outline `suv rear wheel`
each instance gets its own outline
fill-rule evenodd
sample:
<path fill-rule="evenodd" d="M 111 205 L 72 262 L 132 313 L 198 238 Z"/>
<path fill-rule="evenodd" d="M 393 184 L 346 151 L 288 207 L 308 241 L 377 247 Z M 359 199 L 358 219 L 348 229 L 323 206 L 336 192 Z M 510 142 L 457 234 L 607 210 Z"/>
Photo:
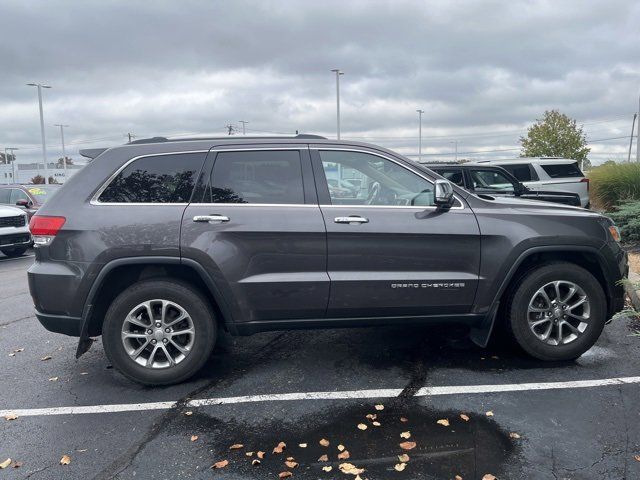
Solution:
<path fill-rule="evenodd" d="M 532 356 L 542 360 L 558 361 L 578 358 L 596 342 L 606 322 L 606 299 L 602 287 L 594 276 L 583 268 L 571 263 L 557 262 L 530 271 L 520 279 L 508 301 L 508 325 L 514 338 L 521 347 Z"/>
<path fill-rule="evenodd" d="M 137 382 L 149 385 L 164 385 L 182 382 L 197 372 L 210 356 L 216 337 L 216 324 L 213 312 L 208 302 L 195 290 L 182 282 L 155 279 L 140 282 L 122 292 L 113 302 L 107 312 L 103 326 L 103 341 L 106 355 L 115 367 L 127 377 Z"/>

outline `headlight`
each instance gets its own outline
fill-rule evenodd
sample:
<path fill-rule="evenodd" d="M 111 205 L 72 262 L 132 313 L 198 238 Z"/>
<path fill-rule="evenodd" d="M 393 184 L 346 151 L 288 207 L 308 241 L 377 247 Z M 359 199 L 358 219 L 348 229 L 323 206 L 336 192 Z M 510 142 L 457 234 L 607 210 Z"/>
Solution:
<path fill-rule="evenodd" d="M 616 242 L 620 242 L 621 238 L 621 236 L 620 231 L 618 227 L 614 225 L 609 225 L 608 229 L 612 237 Z"/>

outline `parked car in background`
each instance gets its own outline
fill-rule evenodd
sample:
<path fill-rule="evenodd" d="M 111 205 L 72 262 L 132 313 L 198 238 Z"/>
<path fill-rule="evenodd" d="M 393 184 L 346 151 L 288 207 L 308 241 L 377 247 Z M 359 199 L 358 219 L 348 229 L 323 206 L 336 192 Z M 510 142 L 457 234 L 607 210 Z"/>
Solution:
<path fill-rule="evenodd" d="M 15 184 L 11 185 L 0 185 L 0 205 L 7 205 L 17 207 L 23 209 L 27 213 L 29 220 L 38 209 L 50 198 L 57 192 L 61 185 L 50 184 L 48 185 L 26 185 Z"/>
<path fill-rule="evenodd" d="M 13 257 L 22 255 L 31 245 L 31 237 L 28 224 L 27 212 L 18 208 L 7 206 L 0 206 L 0 252 L 8 256 Z"/>
<path fill-rule="evenodd" d="M 434 171 L 453 183 L 475 194 L 485 194 L 497 196 L 509 196 L 532 200 L 546 201 L 580 207 L 581 200 L 578 194 L 571 192 L 531 190 L 520 182 L 516 178 L 503 168 L 491 165 L 470 163 L 452 165 L 438 164 L 425 164 L 426 167 Z"/>
<path fill-rule="evenodd" d="M 590 208 L 589 191 L 589 180 L 581 170 L 576 160 L 540 157 L 524 157 L 513 159 L 478 161 L 474 163 L 499 166 L 505 169 L 531 190 L 551 190 L 566 191 L 577 193 L 580 197 L 582 207 Z"/>
<path fill-rule="evenodd" d="M 96 158 L 75 175 L 31 220 L 36 260 L 27 273 L 38 320 L 49 330 L 80 337 L 76 356 L 86 352 L 93 336 L 101 335 L 106 354 L 116 369 L 137 382 L 156 385 L 180 382 L 192 376 L 209 358 L 220 328 L 238 336 L 264 331 L 303 328 L 447 323 L 467 325 L 473 342 L 485 347 L 494 328 L 506 328 L 514 342 L 536 358 L 553 361 L 575 359 L 595 344 L 607 320 L 624 307 L 624 288 L 619 282 L 628 273 L 627 257 L 619 242 L 619 232 L 609 218 L 588 210 L 545 202 L 472 194 L 401 155 L 374 145 L 302 135 L 291 138 L 250 137 L 170 140 L 159 138 L 83 153 Z M 358 177 L 361 188 L 356 197 L 334 196 L 326 179 Z"/>

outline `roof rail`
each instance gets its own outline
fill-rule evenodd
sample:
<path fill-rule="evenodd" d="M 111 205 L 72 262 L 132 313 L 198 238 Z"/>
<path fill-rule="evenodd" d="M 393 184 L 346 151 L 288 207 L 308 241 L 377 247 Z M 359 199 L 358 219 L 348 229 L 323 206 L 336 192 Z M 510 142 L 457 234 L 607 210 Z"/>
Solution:
<path fill-rule="evenodd" d="M 327 138 L 323 136 L 312 134 L 298 134 L 294 136 L 231 136 L 200 137 L 174 138 L 161 137 L 160 136 L 135 140 L 128 144 L 142 144 L 153 143 L 174 142 L 200 140 L 229 140 L 233 138 L 246 139 L 289 139 L 293 138 L 298 139 L 322 139 L 326 140 Z"/>

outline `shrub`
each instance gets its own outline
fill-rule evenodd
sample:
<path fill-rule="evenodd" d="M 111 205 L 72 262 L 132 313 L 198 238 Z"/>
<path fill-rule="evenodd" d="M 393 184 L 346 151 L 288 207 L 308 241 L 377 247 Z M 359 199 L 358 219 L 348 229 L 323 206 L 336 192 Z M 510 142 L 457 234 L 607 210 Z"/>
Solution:
<path fill-rule="evenodd" d="M 589 173 L 590 185 L 590 199 L 593 206 L 597 208 L 601 208 L 608 211 L 628 200 L 640 200 L 640 164 L 636 163 L 628 163 L 622 164 L 608 163 L 592 169 Z"/>
<path fill-rule="evenodd" d="M 609 215 L 620 229 L 623 241 L 628 242 L 640 242 L 640 201 L 628 201 L 618 206 L 615 212 L 609 213 Z"/>

